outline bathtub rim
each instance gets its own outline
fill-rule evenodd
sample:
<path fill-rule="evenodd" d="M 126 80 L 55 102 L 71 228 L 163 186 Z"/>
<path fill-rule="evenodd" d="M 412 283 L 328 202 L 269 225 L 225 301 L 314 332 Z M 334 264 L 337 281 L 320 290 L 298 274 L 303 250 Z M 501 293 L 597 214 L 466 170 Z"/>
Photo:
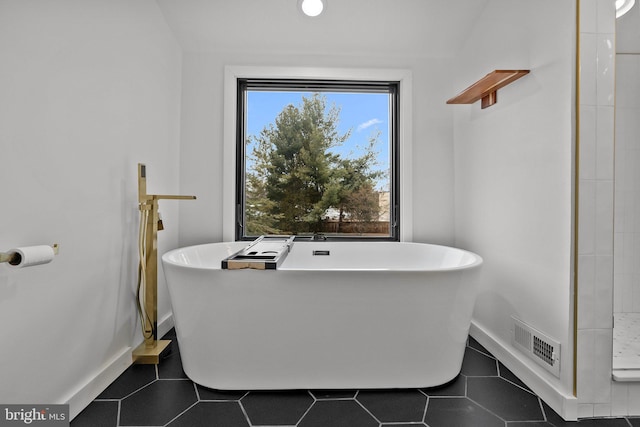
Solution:
<path fill-rule="evenodd" d="M 362 243 L 388 245 L 388 244 L 399 245 L 416 245 L 434 247 L 446 250 L 450 250 L 467 254 L 471 256 L 472 261 L 463 265 L 449 267 L 429 268 L 337 268 L 279 267 L 276 271 L 319 271 L 328 272 L 332 271 L 339 272 L 349 271 L 358 272 L 435 272 L 442 272 L 468 270 L 481 266 L 484 261 L 481 256 L 471 251 L 465 249 L 444 245 L 415 242 L 364 242 L 360 241 L 344 242 L 335 242 L 299 241 L 293 243 L 306 245 L 332 243 L 343 245 Z M 233 253 L 252 243 L 247 241 L 223 241 L 221 242 L 213 242 L 186 246 L 173 249 L 164 253 L 161 258 L 163 264 L 168 264 L 175 267 L 195 270 L 212 271 L 222 270 L 221 266 L 214 263 L 211 265 L 189 265 L 171 258 L 176 254 L 182 251 L 189 250 L 196 250 L 201 247 L 217 245 L 233 245 L 238 247 L 233 249 Z"/>

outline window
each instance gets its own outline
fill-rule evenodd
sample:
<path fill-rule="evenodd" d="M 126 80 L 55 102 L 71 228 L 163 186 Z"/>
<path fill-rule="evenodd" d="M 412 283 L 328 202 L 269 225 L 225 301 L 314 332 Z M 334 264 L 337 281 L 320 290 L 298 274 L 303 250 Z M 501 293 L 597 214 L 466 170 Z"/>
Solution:
<path fill-rule="evenodd" d="M 321 234 L 330 239 L 399 240 L 400 213 L 399 208 L 399 81 L 368 81 L 238 78 L 236 92 L 237 99 L 236 122 L 236 227 L 235 240 L 253 239 L 260 235 L 281 234 L 307 236 Z"/>

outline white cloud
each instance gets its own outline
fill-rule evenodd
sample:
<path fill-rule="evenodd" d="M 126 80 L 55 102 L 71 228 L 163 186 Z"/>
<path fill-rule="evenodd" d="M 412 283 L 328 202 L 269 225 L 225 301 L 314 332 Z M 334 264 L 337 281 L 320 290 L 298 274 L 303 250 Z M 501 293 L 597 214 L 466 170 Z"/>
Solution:
<path fill-rule="evenodd" d="M 357 131 L 359 132 L 372 126 L 378 124 L 382 123 L 382 121 L 376 118 L 375 118 L 373 119 L 372 119 L 359 125 L 358 124 Z"/>

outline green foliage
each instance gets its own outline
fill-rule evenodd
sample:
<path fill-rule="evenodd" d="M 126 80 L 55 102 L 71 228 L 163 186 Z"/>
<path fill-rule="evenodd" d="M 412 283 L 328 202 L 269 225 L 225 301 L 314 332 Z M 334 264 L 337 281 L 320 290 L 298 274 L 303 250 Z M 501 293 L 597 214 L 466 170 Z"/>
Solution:
<path fill-rule="evenodd" d="M 346 216 L 359 221 L 369 221 L 378 217 L 378 196 L 374 189 L 377 179 L 383 175 L 370 169 L 376 164 L 377 154 L 374 149 L 379 133 L 372 135 L 363 155 L 355 159 L 345 158 L 331 152 L 331 148 L 342 145 L 351 136 L 351 131 L 341 135 L 337 129 L 341 110 L 334 105 L 327 109 L 325 97 L 317 93 L 309 97 L 304 97 L 300 106 L 287 105 L 273 123 L 263 129 L 258 136 L 251 136 L 247 142 L 248 146 L 252 145 L 251 166 L 246 175 L 246 235 L 275 234 L 296 234 L 322 231 L 322 226 L 327 209 L 332 208 L 339 210 L 341 220 Z"/>

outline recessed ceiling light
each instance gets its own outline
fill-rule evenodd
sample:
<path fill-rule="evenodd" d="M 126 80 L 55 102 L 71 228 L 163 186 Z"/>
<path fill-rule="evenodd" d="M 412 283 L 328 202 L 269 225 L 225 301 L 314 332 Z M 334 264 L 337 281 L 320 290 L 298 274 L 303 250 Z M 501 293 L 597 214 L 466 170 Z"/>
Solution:
<path fill-rule="evenodd" d="M 299 0 L 298 4 L 303 13 L 308 16 L 313 17 L 317 16 L 321 14 L 325 8 L 326 4 L 326 0 Z"/>
<path fill-rule="evenodd" d="M 620 17 L 626 13 L 634 6 L 635 2 L 635 0 L 617 0 L 615 1 L 616 13 L 616 18 Z"/>

